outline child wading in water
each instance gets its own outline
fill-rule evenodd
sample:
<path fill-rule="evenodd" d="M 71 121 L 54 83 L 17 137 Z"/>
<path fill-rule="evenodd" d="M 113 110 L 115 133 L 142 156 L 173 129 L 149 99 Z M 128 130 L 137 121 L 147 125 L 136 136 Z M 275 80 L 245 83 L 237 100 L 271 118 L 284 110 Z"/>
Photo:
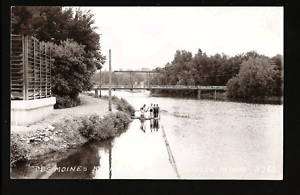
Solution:
<path fill-rule="evenodd" d="M 153 107 L 154 114 L 154 118 L 158 118 L 159 114 L 159 109 L 158 104 L 154 104 L 154 109 Z"/>
<path fill-rule="evenodd" d="M 149 112 L 150 110 L 150 118 L 153 118 L 153 104 L 151 104 L 150 108 Z"/>
<path fill-rule="evenodd" d="M 146 104 L 144 104 L 140 109 L 141 114 L 140 117 L 144 119 L 145 117 L 145 112 L 147 112 L 148 108 L 146 111 Z"/>

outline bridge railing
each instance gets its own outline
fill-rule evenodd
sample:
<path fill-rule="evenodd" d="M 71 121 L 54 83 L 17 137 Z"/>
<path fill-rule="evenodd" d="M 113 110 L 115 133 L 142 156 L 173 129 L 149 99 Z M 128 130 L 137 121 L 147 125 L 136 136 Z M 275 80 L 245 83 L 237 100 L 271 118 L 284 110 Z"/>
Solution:
<path fill-rule="evenodd" d="M 130 88 L 149 89 L 192 89 L 197 90 L 195 89 L 206 90 L 226 90 L 226 86 L 195 86 L 177 85 L 154 85 L 146 86 L 148 85 L 143 86 L 139 85 L 112 85 L 111 84 L 111 88 L 117 88 L 121 89 L 122 88 L 126 89 Z M 110 85 L 95 85 L 94 88 L 104 89 L 108 89 L 110 86 Z"/>

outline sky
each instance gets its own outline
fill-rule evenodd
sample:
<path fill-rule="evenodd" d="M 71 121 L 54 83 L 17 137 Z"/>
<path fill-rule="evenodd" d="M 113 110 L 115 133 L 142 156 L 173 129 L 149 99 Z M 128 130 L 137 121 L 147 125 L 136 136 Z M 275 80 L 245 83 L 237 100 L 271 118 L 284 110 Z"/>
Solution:
<path fill-rule="evenodd" d="M 176 50 L 187 50 L 194 54 L 200 49 L 209 55 L 213 55 L 217 53 L 223 53 L 231 56 L 254 50 L 260 53 L 271 57 L 277 54 L 283 54 L 283 7 L 137 7 L 81 7 L 81 9 L 90 9 L 95 16 L 95 24 L 96 30 L 100 35 L 100 41 L 102 53 L 108 58 L 108 50 L 111 49 L 112 55 L 112 70 L 139 70 L 142 68 L 147 68 L 152 69 L 156 67 L 162 67 L 168 62 L 172 61 Z M 108 59 L 104 65 L 104 69 L 108 71 Z"/>

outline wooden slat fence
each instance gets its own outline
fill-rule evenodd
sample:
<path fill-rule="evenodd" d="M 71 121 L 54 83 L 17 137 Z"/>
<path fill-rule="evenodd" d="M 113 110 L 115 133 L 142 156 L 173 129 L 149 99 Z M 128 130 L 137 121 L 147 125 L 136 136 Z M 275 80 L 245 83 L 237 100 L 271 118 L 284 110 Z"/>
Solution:
<path fill-rule="evenodd" d="M 51 97 L 51 51 L 49 46 L 46 42 L 41 42 L 35 38 L 31 36 L 15 35 L 11 35 L 10 65 L 11 87 L 11 99 L 27 100 L 38 99 L 44 98 Z"/>

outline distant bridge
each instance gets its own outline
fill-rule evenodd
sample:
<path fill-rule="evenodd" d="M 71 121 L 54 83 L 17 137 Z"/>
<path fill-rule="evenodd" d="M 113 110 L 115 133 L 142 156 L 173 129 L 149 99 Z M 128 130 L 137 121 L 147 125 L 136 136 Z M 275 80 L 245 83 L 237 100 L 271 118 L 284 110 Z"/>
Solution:
<path fill-rule="evenodd" d="M 162 89 L 175 90 L 211 90 L 226 91 L 226 86 L 209 86 L 181 85 L 151 85 L 150 82 L 150 74 L 158 74 L 160 73 L 156 71 L 146 70 L 120 70 L 118 71 L 113 71 L 113 73 L 125 73 L 130 74 L 130 85 L 116 85 L 112 84 L 110 89 L 117 90 L 131 90 L 135 89 L 140 90 Z M 147 74 L 147 85 L 142 86 L 140 85 L 134 85 L 132 79 L 132 73 L 142 73 Z M 106 84 L 102 84 L 101 79 L 100 80 L 100 85 L 95 85 L 93 89 L 102 90 L 109 90 L 110 85 Z"/>
<path fill-rule="evenodd" d="M 97 86 L 92 87 L 95 91 L 95 96 L 98 96 L 98 90 L 100 93 L 100 97 L 101 95 L 101 90 L 110 90 L 108 89 L 115 90 L 149 90 L 156 89 L 161 90 L 165 89 L 170 90 L 197 90 L 197 98 L 200 99 L 201 99 L 201 92 L 204 91 L 210 91 L 214 92 L 214 99 L 216 99 L 217 95 L 217 91 L 221 91 L 224 92 L 227 90 L 226 86 L 195 86 L 175 85 L 150 85 L 144 86 L 124 85 L 101 85 Z"/>
<path fill-rule="evenodd" d="M 100 92 L 100 97 L 101 95 L 101 90 L 152 90 L 156 90 L 154 89 L 161 90 L 197 90 L 198 94 L 198 99 L 201 99 L 201 92 L 204 91 L 210 91 L 214 92 L 214 96 L 216 100 L 216 92 L 219 91 L 225 92 L 227 90 L 226 86 L 212 86 L 182 85 L 151 85 L 150 82 L 150 74 L 156 74 L 160 73 L 156 71 L 138 70 L 132 71 L 134 70 L 128 70 L 126 71 L 115 71 L 112 73 L 129 73 L 130 77 L 130 84 L 128 85 L 118 85 L 110 84 L 112 85 L 106 84 L 102 84 L 101 79 L 101 71 L 100 74 L 100 84 L 96 85 L 94 85 L 93 90 L 95 90 L 95 96 L 98 96 L 98 92 Z M 147 85 L 137 85 L 133 84 L 132 77 L 132 73 L 143 73 L 147 75 Z"/>
<path fill-rule="evenodd" d="M 133 89 L 140 90 L 147 90 L 156 89 L 163 90 L 161 89 L 174 90 L 211 90 L 216 91 L 214 90 L 221 91 L 226 91 L 226 86 L 195 86 L 177 85 L 151 85 L 147 86 L 131 85 L 111 85 L 111 89 L 114 90 L 135 90 Z M 96 85 L 92 88 L 95 90 L 109 90 L 110 85 Z"/>

